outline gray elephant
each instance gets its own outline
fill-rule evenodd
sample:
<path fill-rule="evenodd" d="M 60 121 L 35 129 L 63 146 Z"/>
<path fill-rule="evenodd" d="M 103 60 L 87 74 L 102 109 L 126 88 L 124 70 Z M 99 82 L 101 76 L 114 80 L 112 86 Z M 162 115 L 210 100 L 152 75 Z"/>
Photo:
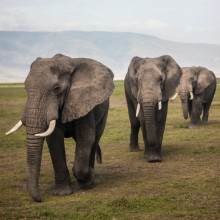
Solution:
<path fill-rule="evenodd" d="M 145 147 L 145 158 L 150 162 L 161 162 L 161 148 L 165 126 L 167 114 L 168 102 L 170 97 L 171 97 L 179 83 L 182 73 L 181 69 L 171 56 L 165 55 L 157 58 L 146 58 L 134 57 L 131 61 L 124 83 L 129 116 L 131 125 L 130 142 L 130 151 L 139 151 L 138 136 L 140 125 L 142 130 Z"/>
<path fill-rule="evenodd" d="M 112 71 L 102 64 L 92 59 L 80 58 L 72 58 L 58 54 L 51 58 L 38 58 L 32 63 L 30 71 L 25 81 L 25 87 L 27 91 L 28 97 L 25 108 L 20 120 L 13 129 L 6 133 L 7 135 L 16 131 L 22 124 L 26 126 L 27 140 L 27 188 L 32 198 L 37 202 L 42 201 L 38 189 L 38 184 L 41 161 L 42 149 L 45 136 L 49 149 L 55 174 L 55 184 L 54 195 L 66 195 L 72 193 L 71 181 L 66 162 L 64 143 L 64 138 L 72 137 L 76 143 L 75 160 L 74 162 L 73 173 L 81 187 L 91 187 L 94 180 L 94 168 L 95 154 L 97 153 L 98 162 L 101 162 L 101 152 L 99 142 L 104 130 L 106 123 L 109 106 L 109 97 L 112 93 L 114 88 Z"/>
<path fill-rule="evenodd" d="M 213 72 L 203 67 L 183 67 L 182 70 L 182 75 L 178 89 L 178 93 L 180 96 L 182 104 L 184 118 L 188 120 L 188 113 L 190 117 L 190 123 L 189 127 L 192 128 L 197 126 L 202 123 L 200 117 L 203 110 L 202 124 L 206 124 L 208 121 L 209 110 L 215 93 L 216 87 L 216 78 Z"/>

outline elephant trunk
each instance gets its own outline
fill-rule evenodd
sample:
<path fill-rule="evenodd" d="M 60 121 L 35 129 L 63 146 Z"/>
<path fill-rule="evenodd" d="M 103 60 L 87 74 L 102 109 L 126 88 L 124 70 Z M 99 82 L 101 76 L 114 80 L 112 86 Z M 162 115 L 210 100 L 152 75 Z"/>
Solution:
<path fill-rule="evenodd" d="M 155 106 L 149 103 L 143 103 L 143 111 L 145 124 L 147 139 L 149 145 L 151 146 L 155 146 L 156 144 L 156 133 L 155 116 L 155 110 L 156 112 Z"/>
<path fill-rule="evenodd" d="M 183 113 L 184 119 L 188 119 L 188 102 L 187 101 L 183 103 L 182 102 Z"/>
<path fill-rule="evenodd" d="M 22 116 L 22 120 L 26 126 L 27 142 L 27 187 L 29 192 L 31 196 L 35 201 L 40 202 L 41 198 L 38 189 L 38 184 L 40 171 L 42 151 L 43 147 L 44 137 L 37 137 L 36 134 L 44 132 L 47 127 L 47 120 L 45 114 L 45 105 L 41 103 L 42 97 L 41 93 L 34 92 L 29 92 L 28 96 L 28 100 L 26 106 L 24 114 Z"/>
<path fill-rule="evenodd" d="M 38 185 L 39 177 L 41 162 L 42 150 L 43 146 L 44 138 L 39 137 L 35 137 L 35 135 L 34 134 L 29 132 L 30 131 L 30 127 L 27 127 L 27 187 L 30 194 L 33 199 L 38 202 L 41 202 L 41 198 L 38 189 Z"/>

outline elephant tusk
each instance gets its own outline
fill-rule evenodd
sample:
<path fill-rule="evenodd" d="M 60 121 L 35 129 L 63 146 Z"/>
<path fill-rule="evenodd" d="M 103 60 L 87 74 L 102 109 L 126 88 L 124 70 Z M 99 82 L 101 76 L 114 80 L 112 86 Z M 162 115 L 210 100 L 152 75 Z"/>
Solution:
<path fill-rule="evenodd" d="M 8 135 L 12 134 L 18 130 L 22 125 L 22 121 L 20 119 L 19 121 L 11 130 L 6 133 L 6 135 Z"/>
<path fill-rule="evenodd" d="M 161 110 L 162 108 L 162 102 L 160 100 L 158 103 L 158 110 Z"/>
<path fill-rule="evenodd" d="M 193 100 L 193 94 L 194 93 L 190 92 L 190 100 Z"/>
<path fill-rule="evenodd" d="M 178 93 L 177 93 L 170 99 L 173 100 L 177 97 Z"/>
<path fill-rule="evenodd" d="M 138 103 L 137 105 L 136 116 L 137 118 L 140 110 L 140 104 Z"/>
<path fill-rule="evenodd" d="M 56 120 L 52 120 L 51 122 L 50 120 L 49 127 L 50 128 L 46 129 L 48 130 L 43 133 L 35 134 L 36 137 L 44 137 L 48 136 L 54 131 L 56 124 Z"/>

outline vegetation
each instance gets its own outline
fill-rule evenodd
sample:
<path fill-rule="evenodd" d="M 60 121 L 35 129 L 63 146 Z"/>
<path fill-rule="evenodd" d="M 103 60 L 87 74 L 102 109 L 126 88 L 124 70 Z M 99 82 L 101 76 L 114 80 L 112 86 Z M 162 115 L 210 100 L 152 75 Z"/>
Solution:
<path fill-rule="evenodd" d="M 54 176 L 48 148 L 44 145 L 39 186 L 43 202 L 39 203 L 32 201 L 26 189 L 26 140 L 25 127 L 21 128 L 16 134 L 6 137 L 5 134 L 19 119 L 24 107 L 26 99 L 26 93 L 24 87 L 0 87 L 0 219 L 219 219 L 219 175 L 219 154 L 220 138 L 219 134 L 220 124 L 220 86 L 218 86 L 210 112 L 208 125 L 192 129 L 187 128 L 189 121 L 183 120 L 180 98 L 169 102 L 169 109 L 163 143 L 162 151 L 163 163 L 147 163 L 143 156 L 144 145 L 140 131 L 140 147 L 142 151 L 133 154 L 128 149 L 130 128 L 124 93 L 123 81 L 115 81 L 116 87 L 111 99 L 108 121 L 100 144 L 102 148 L 103 158 L 103 165 L 96 164 L 95 171 L 95 184 L 93 189 L 87 190 L 81 190 L 75 179 L 71 176 L 75 193 L 68 196 L 56 197 L 52 196 L 52 190 L 54 183 Z M 66 139 L 66 150 L 68 167 L 71 172 L 73 164 L 75 145 L 71 139 Z"/>

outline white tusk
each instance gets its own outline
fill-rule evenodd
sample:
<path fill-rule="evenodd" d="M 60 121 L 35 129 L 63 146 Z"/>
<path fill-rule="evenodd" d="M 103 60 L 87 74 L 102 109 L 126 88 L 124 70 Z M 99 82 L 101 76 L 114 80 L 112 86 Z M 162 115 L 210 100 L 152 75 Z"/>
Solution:
<path fill-rule="evenodd" d="M 18 130 L 22 125 L 22 121 L 20 119 L 19 121 L 11 130 L 6 133 L 6 135 L 8 135 L 12 134 Z"/>
<path fill-rule="evenodd" d="M 137 105 L 136 116 L 137 118 L 140 110 L 140 104 L 138 103 Z"/>
<path fill-rule="evenodd" d="M 35 134 L 36 137 L 44 137 L 48 136 L 54 131 L 56 124 L 56 120 L 52 120 L 51 122 L 50 120 L 49 127 L 50 128 L 46 129 L 48 130 L 43 133 Z"/>
<path fill-rule="evenodd" d="M 173 100 L 177 97 L 178 93 L 177 93 L 170 99 Z"/>
<path fill-rule="evenodd" d="M 190 100 L 193 100 L 193 94 L 194 93 L 190 92 Z"/>
<path fill-rule="evenodd" d="M 158 110 L 161 110 L 162 108 L 162 102 L 160 100 L 158 103 Z"/>

